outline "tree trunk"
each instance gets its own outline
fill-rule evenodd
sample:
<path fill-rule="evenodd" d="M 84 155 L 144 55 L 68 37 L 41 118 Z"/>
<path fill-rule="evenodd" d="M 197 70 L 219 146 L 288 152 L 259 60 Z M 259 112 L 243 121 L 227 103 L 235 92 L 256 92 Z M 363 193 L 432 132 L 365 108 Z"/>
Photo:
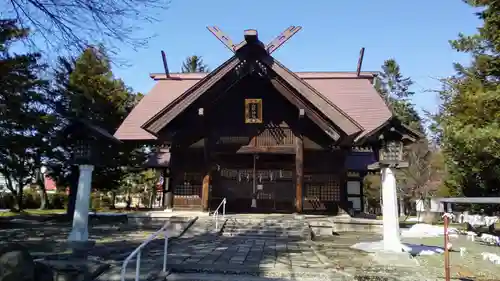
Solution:
<path fill-rule="evenodd" d="M 19 189 L 18 187 L 17 193 L 15 197 L 15 211 L 18 212 L 22 212 L 23 210 L 23 191 L 22 182 L 21 180 L 18 184 Z"/>
<path fill-rule="evenodd" d="M 130 210 L 131 208 L 132 199 L 131 196 L 130 191 L 127 192 L 126 203 L 126 210 Z"/>
<path fill-rule="evenodd" d="M 48 196 L 45 188 L 44 187 L 40 187 L 40 192 L 41 200 L 40 209 L 45 210 L 43 209 L 47 209 L 48 201 Z"/>
<path fill-rule="evenodd" d="M 400 195 L 399 200 L 399 215 L 400 217 L 405 216 L 405 207 L 403 195 Z"/>
<path fill-rule="evenodd" d="M 422 198 L 420 199 L 423 200 L 424 204 L 424 210 L 423 219 L 422 219 L 424 223 L 430 224 L 434 224 L 438 222 L 439 218 L 440 217 L 436 214 L 438 213 L 431 212 L 430 203 L 429 201 L 428 203 L 427 197 Z"/>
<path fill-rule="evenodd" d="M 152 209 L 155 201 L 154 202 L 155 196 L 155 192 L 152 191 L 150 195 L 149 202 L 149 209 Z"/>
<path fill-rule="evenodd" d="M 43 175 L 40 176 L 42 177 L 37 177 L 38 179 L 37 178 L 38 183 L 40 196 L 41 200 L 39 209 L 41 209 L 42 210 L 47 208 L 48 198 L 45 186 L 45 180 L 44 182 L 45 176 Z"/>
<path fill-rule="evenodd" d="M 116 201 L 116 193 L 117 192 L 113 191 L 111 193 L 111 204 L 110 208 L 112 209 L 116 209 L 116 205 L 115 207 Z"/>

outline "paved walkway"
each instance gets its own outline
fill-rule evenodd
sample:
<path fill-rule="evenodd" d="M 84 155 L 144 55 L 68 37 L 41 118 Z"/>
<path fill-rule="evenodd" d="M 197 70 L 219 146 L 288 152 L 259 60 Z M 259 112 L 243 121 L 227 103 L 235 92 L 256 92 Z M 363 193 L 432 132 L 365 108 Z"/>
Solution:
<path fill-rule="evenodd" d="M 306 242 L 287 242 L 286 240 L 266 239 L 250 239 L 227 237 L 205 238 L 200 238 L 173 245 L 169 251 L 168 262 L 175 268 L 224 268 L 228 269 L 232 268 L 242 270 L 255 270 L 261 268 L 273 269 L 274 268 L 287 268 L 292 266 L 297 267 L 309 268 L 316 267 L 323 264 L 320 259 L 315 253 L 310 243 Z"/>

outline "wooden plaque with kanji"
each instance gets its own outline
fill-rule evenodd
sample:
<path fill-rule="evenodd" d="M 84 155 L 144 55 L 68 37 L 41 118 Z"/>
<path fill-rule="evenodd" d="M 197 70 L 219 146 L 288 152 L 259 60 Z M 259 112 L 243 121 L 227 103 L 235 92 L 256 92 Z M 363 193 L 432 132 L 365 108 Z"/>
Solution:
<path fill-rule="evenodd" d="M 258 124 L 263 123 L 262 99 L 245 99 L 245 123 L 250 124 Z"/>

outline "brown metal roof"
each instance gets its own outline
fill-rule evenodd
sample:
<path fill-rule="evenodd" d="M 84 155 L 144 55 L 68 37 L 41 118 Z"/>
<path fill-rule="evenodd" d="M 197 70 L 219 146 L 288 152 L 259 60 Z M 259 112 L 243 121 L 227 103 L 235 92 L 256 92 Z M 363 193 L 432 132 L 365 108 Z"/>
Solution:
<path fill-rule="evenodd" d="M 371 83 L 375 74 L 374 72 L 362 72 L 359 78 L 355 72 L 296 72 L 296 74 L 311 86 L 331 103 L 349 115 L 349 117 L 362 127 L 363 135 L 377 128 L 392 116 L 390 111 L 383 100 L 373 87 Z M 199 73 L 179 74 L 172 73 L 170 79 L 166 78 L 164 74 L 151 74 L 150 76 L 157 81 L 153 88 L 130 113 L 115 133 L 115 137 L 121 140 L 153 140 L 157 138 L 140 127 L 141 126 L 183 94 L 189 88 L 207 75 Z"/>

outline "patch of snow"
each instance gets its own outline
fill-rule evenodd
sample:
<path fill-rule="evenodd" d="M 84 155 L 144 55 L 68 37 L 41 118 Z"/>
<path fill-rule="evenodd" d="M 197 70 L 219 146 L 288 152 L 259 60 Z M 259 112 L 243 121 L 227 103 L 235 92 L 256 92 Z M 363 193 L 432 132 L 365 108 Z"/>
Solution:
<path fill-rule="evenodd" d="M 404 243 L 403 242 L 401 252 L 406 252 L 412 256 L 431 255 L 440 254 L 444 253 L 444 248 L 436 246 L 420 245 Z M 378 241 L 376 242 L 363 242 L 357 243 L 351 246 L 351 248 L 371 253 L 385 252 L 383 245 L 383 241 Z M 451 248 L 451 244 L 449 244 L 448 248 Z"/>
<path fill-rule="evenodd" d="M 492 253 L 485 252 L 481 253 L 483 260 L 488 260 L 493 263 L 497 265 L 500 265 L 500 256 L 496 254 Z"/>
<path fill-rule="evenodd" d="M 444 226 L 426 224 L 422 223 L 421 223 L 413 225 L 410 229 L 404 230 L 403 230 L 401 234 L 402 237 L 411 238 L 419 238 L 432 237 L 436 237 L 444 235 Z M 456 235 L 459 231 L 455 228 L 448 228 L 448 234 L 452 233 Z"/>

